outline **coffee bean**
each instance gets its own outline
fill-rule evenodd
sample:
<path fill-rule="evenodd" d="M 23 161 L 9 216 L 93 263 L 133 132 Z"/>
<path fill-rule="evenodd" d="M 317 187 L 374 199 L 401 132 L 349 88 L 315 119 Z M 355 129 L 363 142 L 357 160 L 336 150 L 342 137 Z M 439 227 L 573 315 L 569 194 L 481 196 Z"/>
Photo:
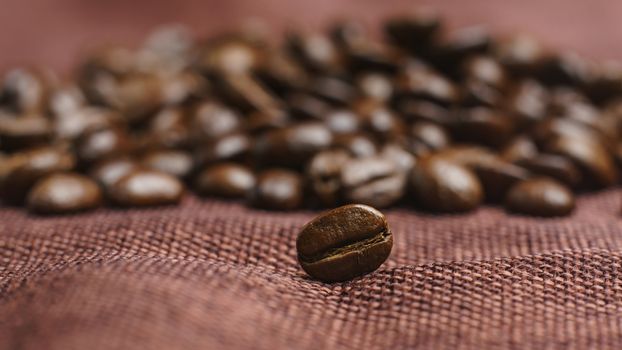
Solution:
<path fill-rule="evenodd" d="M 417 204 L 426 209 L 442 212 L 459 212 L 468 211 L 476 208 L 481 202 L 483 198 L 483 191 L 480 182 L 476 176 L 472 171 L 465 167 L 438 156 L 433 155 L 420 159 L 414 168 L 412 174 L 412 182 Z"/>
<path fill-rule="evenodd" d="M 548 84 L 555 85 L 585 86 L 591 79 L 590 73 L 586 62 L 576 54 L 564 53 L 563 54 L 546 57 L 540 64 L 538 75 L 539 79 Z"/>
<path fill-rule="evenodd" d="M 324 73 L 337 72 L 341 71 L 343 59 L 338 50 L 333 43 L 328 37 L 319 34 L 307 35 L 301 35 L 294 33 L 289 33 L 286 38 L 286 46 L 290 53 L 299 60 L 299 61 L 305 68 L 314 73 Z"/>
<path fill-rule="evenodd" d="M 258 67 L 263 59 L 262 55 L 263 53 L 259 47 L 250 41 L 240 37 L 229 37 L 225 36 L 208 43 L 201 55 L 200 60 L 200 66 L 207 71 L 234 75 L 245 74 L 249 72 L 256 67 Z"/>
<path fill-rule="evenodd" d="M 184 192 L 184 186 L 178 179 L 171 175 L 155 170 L 147 170 L 137 169 L 127 174 L 113 184 L 109 189 L 108 194 L 112 201 L 117 204 L 123 206 L 137 206 L 141 207 L 148 206 L 156 206 L 174 204 L 179 202 Z"/>
<path fill-rule="evenodd" d="M 28 209 L 34 212 L 42 214 L 60 214 L 69 213 L 91 209 L 101 205 L 102 194 L 98 185 L 92 180 L 85 176 L 74 173 L 57 173 L 44 178 L 36 183 L 28 195 L 27 203 Z"/>
<path fill-rule="evenodd" d="M 416 63 L 407 66 L 400 74 L 397 79 L 396 85 L 398 98 L 402 100 L 415 99 L 424 99 L 442 105 L 449 105 L 455 103 L 458 99 L 459 93 L 455 85 L 445 78 L 431 69 L 420 64 Z"/>
<path fill-rule="evenodd" d="M 416 163 L 416 159 L 414 155 L 402 147 L 397 144 L 385 144 L 381 150 L 379 155 L 380 157 L 388 159 L 394 163 L 398 168 L 401 171 L 408 177 Z"/>
<path fill-rule="evenodd" d="M 524 128 L 531 126 L 536 122 L 543 119 L 546 115 L 549 102 L 549 96 L 544 87 L 534 80 L 525 80 L 518 83 L 512 90 L 509 95 L 505 104 L 509 114 L 515 120 L 519 127 Z"/>
<path fill-rule="evenodd" d="M 350 110 L 344 109 L 339 109 L 328 112 L 325 117 L 325 122 L 328 128 L 335 134 L 344 134 L 357 132 L 361 129 L 362 119 L 359 115 Z"/>
<path fill-rule="evenodd" d="M 14 69 L 6 72 L 0 88 L 0 106 L 7 106 L 15 112 L 21 114 L 33 114 L 44 112 L 46 102 L 49 92 L 49 87 L 44 72 L 30 69 Z"/>
<path fill-rule="evenodd" d="M 76 153 L 80 161 L 84 164 L 92 164 L 103 159 L 121 155 L 127 152 L 131 148 L 131 143 L 125 131 L 116 127 L 102 127 L 87 131 L 78 138 L 75 145 Z"/>
<path fill-rule="evenodd" d="M 383 214 L 368 206 L 355 204 L 345 206 L 332 210 L 317 217 L 304 226 L 298 236 L 296 243 L 298 255 L 298 260 L 302 268 L 312 277 L 324 282 L 334 282 L 345 281 L 374 271 L 389 257 L 393 243 L 392 233 Z"/>
<path fill-rule="evenodd" d="M 316 78 L 310 83 L 309 90 L 313 95 L 326 101 L 335 106 L 344 106 L 356 98 L 356 90 L 352 85 L 344 80 L 333 77 L 324 76 Z"/>
<path fill-rule="evenodd" d="M 406 175 L 401 171 L 397 164 L 386 158 L 374 157 L 367 157 L 369 158 L 351 159 L 343 164 L 341 171 L 341 183 L 343 187 L 344 199 L 351 203 L 358 203 L 370 205 L 377 207 L 387 207 L 395 203 L 401 199 L 405 193 L 406 183 Z"/>
<path fill-rule="evenodd" d="M 355 157 L 366 157 L 371 156 L 377 153 L 377 146 L 372 137 L 366 133 L 353 133 L 347 134 L 336 135 L 333 140 L 332 148 L 345 150 L 351 155 Z"/>
<path fill-rule="evenodd" d="M 294 93 L 289 95 L 286 99 L 287 106 L 289 111 L 294 118 L 300 120 L 321 120 L 333 107 L 327 102 L 313 95 L 305 93 Z"/>
<path fill-rule="evenodd" d="M 408 100 L 400 102 L 396 107 L 397 111 L 401 113 L 407 120 L 416 122 L 417 121 L 425 121 L 437 124 L 443 126 L 448 126 L 452 121 L 451 114 L 447 108 L 431 102 L 420 100 Z"/>
<path fill-rule="evenodd" d="M 525 165 L 521 162 L 529 160 L 537 156 L 538 150 L 536 145 L 529 137 L 519 136 L 510 141 L 501 151 L 500 154 L 501 158 L 509 162 L 513 163 L 517 163 L 523 165 Z"/>
<path fill-rule="evenodd" d="M 604 187 L 614 185 L 617 181 L 618 175 L 612 158 L 605 148 L 598 143 L 586 138 L 574 137 L 558 137 L 549 144 L 547 148 L 551 153 L 558 154 L 567 157 L 575 163 L 583 171 L 583 180 L 589 180 L 591 186 Z"/>
<path fill-rule="evenodd" d="M 103 188 L 108 189 L 112 186 L 119 180 L 131 172 L 140 168 L 139 164 L 134 161 L 130 158 L 121 156 L 121 157 L 106 159 L 96 164 L 89 172 L 90 176 L 98 182 Z"/>
<path fill-rule="evenodd" d="M 233 161 L 246 162 L 251 152 L 253 144 L 253 140 L 249 135 L 242 133 L 235 133 L 227 135 L 196 148 L 194 156 L 196 164 L 201 166 L 223 161 Z"/>
<path fill-rule="evenodd" d="M 160 150 L 150 152 L 142 157 L 142 164 L 147 167 L 152 169 L 161 171 L 182 179 L 188 176 L 191 172 L 194 166 L 192 157 L 188 152 L 177 150 Z"/>
<path fill-rule="evenodd" d="M 480 55 L 469 58 L 463 65 L 463 69 L 462 76 L 468 79 L 474 80 L 485 84 L 496 89 L 502 89 L 506 81 L 505 71 L 501 65 L 492 57 L 483 55 Z"/>
<path fill-rule="evenodd" d="M 275 210 L 291 210 L 299 208 L 303 202 L 303 179 L 295 172 L 282 169 L 270 169 L 262 172 L 258 175 L 255 187 L 251 192 L 250 199 L 251 204 L 260 208 Z"/>
<path fill-rule="evenodd" d="M 317 153 L 311 160 L 307 168 L 307 174 L 311 188 L 322 205 L 329 207 L 333 206 L 340 202 L 340 197 L 342 188 L 341 179 L 341 170 L 345 163 L 350 159 L 350 155 L 344 150 L 328 150 Z"/>
<path fill-rule="evenodd" d="M 497 202 L 503 200 L 507 192 L 514 183 L 530 178 L 530 172 L 519 166 L 504 161 L 499 158 L 496 158 L 472 164 L 470 168 L 475 172 L 484 190 L 486 200 L 490 202 Z"/>
<path fill-rule="evenodd" d="M 406 129 L 404 124 L 396 113 L 387 107 L 372 100 L 361 100 L 355 104 L 354 109 L 362 118 L 365 129 L 382 141 L 385 141 L 393 139 L 406 133 Z"/>
<path fill-rule="evenodd" d="M 534 178 L 517 183 L 509 192 L 506 198 L 506 208 L 510 211 L 529 215 L 549 217 L 568 215 L 574 209 L 575 203 L 574 197 L 571 191 L 563 185 L 553 180 L 546 178 Z"/>
<path fill-rule="evenodd" d="M 453 134 L 458 140 L 498 147 L 507 142 L 511 137 L 514 132 L 515 125 L 509 117 L 497 111 L 481 107 L 458 111 L 453 127 L 454 132 Z"/>
<path fill-rule="evenodd" d="M 517 163 L 535 174 L 552 178 L 572 188 L 578 186 L 581 182 L 582 178 L 581 173 L 579 170 L 570 159 L 563 156 L 548 154 L 540 154 L 532 158 L 523 159 Z"/>
<path fill-rule="evenodd" d="M 357 81 L 357 86 L 362 96 L 380 102 L 388 102 L 393 94 L 393 86 L 389 77 L 385 75 L 377 73 L 369 73 L 361 76 Z"/>
<path fill-rule="evenodd" d="M 203 142 L 213 140 L 236 131 L 241 128 L 241 117 L 233 110 L 221 104 L 213 102 L 206 102 L 198 106 L 192 118 L 192 130 L 195 139 L 199 142 Z"/>
<path fill-rule="evenodd" d="M 200 172 L 196 177 L 194 183 L 194 189 L 200 194 L 206 196 L 213 196 L 227 198 L 234 198 L 238 199 L 245 198 L 255 186 L 255 177 L 251 170 L 244 166 L 234 163 L 220 163 L 209 167 Z"/>
<path fill-rule="evenodd" d="M 423 10 L 419 10 L 407 16 L 392 18 L 387 21 L 384 26 L 384 33 L 391 42 L 398 46 L 413 52 L 425 52 L 437 35 L 441 28 L 441 21 L 439 15 L 433 11 Z"/>
<path fill-rule="evenodd" d="M 72 170 L 75 166 L 75 157 L 70 153 L 60 148 L 54 147 L 45 147 L 14 154 L 4 161 L 5 173 L 0 184 L 0 192 L 3 201 L 10 204 L 21 204 L 25 199 L 28 192 L 35 182 L 44 177 L 52 173 L 68 171 Z"/>
<path fill-rule="evenodd" d="M 17 117 L 15 116 L 5 116 L 0 113 L 0 146 L 2 150 L 10 152 L 37 146 L 41 146 L 48 143 L 52 135 L 52 126 L 49 120 L 39 115 L 30 115 Z"/>
<path fill-rule="evenodd" d="M 495 54 L 503 65 L 508 69 L 510 73 L 517 75 L 527 75 L 535 73 L 544 57 L 545 49 L 535 38 L 522 34 L 510 37 L 498 42 L 495 48 Z"/>
<path fill-rule="evenodd" d="M 442 149 L 446 147 L 450 144 L 450 138 L 448 134 L 442 127 L 430 122 L 422 122 L 424 121 L 414 123 L 411 128 L 411 135 L 414 140 L 420 142 L 424 144 L 431 150 L 438 150 Z"/>
<path fill-rule="evenodd" d="M 305 164 L 308 159 L 318 152 L 329 147 L 333 140 L 332 134 L 322 123 L 302 123 L 285 128 L 271 131 L 263 135 L 257 140 L 254 151 L 257 158 L 263 164 L 277 165 L 293 167 L 299 167 Z"/>

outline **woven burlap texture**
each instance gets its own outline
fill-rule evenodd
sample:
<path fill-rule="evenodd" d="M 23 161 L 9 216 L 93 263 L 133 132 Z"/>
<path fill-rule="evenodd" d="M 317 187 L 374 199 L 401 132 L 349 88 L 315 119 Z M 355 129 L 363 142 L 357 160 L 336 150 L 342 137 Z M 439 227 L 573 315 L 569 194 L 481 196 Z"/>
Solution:
<path fill-rule="evenodd" d="M 301 226 L 318 213 L 312 212 L 276 213 L 247 208 L 240 204 L 186 197 L 181 206 L 146 210 L 105 210 L 64 217 L 34 217 L 15 209 L 0 209 L 0 349 L 373 349 L 510 349 L 622 348 L 622 222 L 617 190 L 580 197 L 577 211 L 570 218 L 540 219 L 509 215 L 499 208 L 487 207 L 465 215 L 434 216 L 404 208 L 385 211 L 396 240 L 391 257 L 377 272 L 346 283 L 324 284 L 307 278 L 296 262 L 295 238 Z"/>

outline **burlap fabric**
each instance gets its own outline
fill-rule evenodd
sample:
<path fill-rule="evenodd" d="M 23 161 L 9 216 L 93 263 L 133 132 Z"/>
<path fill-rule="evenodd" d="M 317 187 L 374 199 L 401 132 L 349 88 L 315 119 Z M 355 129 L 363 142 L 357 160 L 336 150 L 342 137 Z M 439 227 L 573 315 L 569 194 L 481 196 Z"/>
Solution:
<path fill-rule="evenodd" d="M 15 209 L 0 209 L 0 349 L 315 349 L 534 349 L 599 348 L 620 349 L 622 345 L 622 231 L 618 191 L 582 196 L 575 215 L 560 219 L 539 219 L 508 215 L 500 209 L 487 207 L 466 215 L 436 216 L 419 213 L 406 208 L 386 211 L 395 237 L 394 250 L 388 262 L 376 272 L 350 282 L 330 285 L 310 280 L 296 264 L 295 238 L 300 226 L 314 216 L 315 212 L 277 213 L 250 209 L 235 203 L 187 198 L 180 207 L 127 211 L 104 209 L 92 213 L 63 217 L 35 218 Z"/>

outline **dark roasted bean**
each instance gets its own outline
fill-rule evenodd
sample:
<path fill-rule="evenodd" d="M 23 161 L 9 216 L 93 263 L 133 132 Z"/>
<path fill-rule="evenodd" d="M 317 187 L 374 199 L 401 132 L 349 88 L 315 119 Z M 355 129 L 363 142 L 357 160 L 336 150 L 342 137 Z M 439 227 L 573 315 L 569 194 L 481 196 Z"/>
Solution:
<path fill-rule="evenodd" d="M 148 168 L 155 169 L 182 179 L 188 176 L 193 171 L 193 158 L 188 152 L 177 150 L 160 150 L 150 152 L 142 157 L 141 163 Z"/>
<path fill-rule="evenodd" d="M 339 203 L 342 189 L 341 180 L 341 172 L 344 165 L 350 159 L 350 155 L 344 150 L 337 149 L 324 151 L 317 153 L 311 160 L 307 168 L 307 174 L 312 191 L 319 200 L 322 205 L 330 207 Z"/>
<path fill-rule="evenodd" d="M 106 189 L 110 188 L 113 185 L 120 179 L 131 172 L 138 169 L 139 165 L 128 157 L 120 157 L 116 158 L 112 158 L 104 160 L 96 164 L 89 172 L 90 176 Z"/>
<path fill-rule="evenodd" d="M 344 164 L 341 170 L 341 183 L 343 187 L 344 199 L 351 203 L 360 203 L 370 205 L 377 207 L 387 207 L 397 202 L 405 195 L 406 182 L 407 177 L 397 163 L 385 158 L 375 157 L 367 157 L 369 158 L 351 159 Z"/>
<path fill-rule="evenodd" d="M 303 202 L 303 193 L 304 191 L 302 178 L 296 173 L 288 170 L 280 169 L 270 169 L 262 172 L 258 175 L 255 187 L 251 192 L 250 197 L 251 204 L 259 208 L 275 210 L 291 210 L 299 208 Z"/>
<path fill-rule="evenodd" d="M 553 180 L 545 178 L 534 178 L 517 183 L 509 192 L 506 198 L 506 208 L 510 211 L 530 215 L 548 217 L 568 215 L 574 209 L 575 203 L 574 197 L 571 191 L 563 185 Z"/>
<path fill-rule="evenodd" d="M 51 122 L 47 119 L 38 115 L 20 116 L 20 117 L 4 115 L 0 114 L 0 146 L 2 150 L 11 152 L 36 146 L 41 146 L 47 144 L 50 140 L 53 132 Z"/>
<path fill-rule="evenodd" d="M 251 170 L 244 166 L 234 163 L 220 163 L 209 167 L 200 172 L 196 177 L 194 183 L 194 189 L 200 194 L 206 196 L 212 196 L 238 199 L 245 198 L 255 186 L 255 177 Z"/>
<path fill-rule="evenodd" d="M 578 186 L 582 180 L 581 172 L 579 170 L 569 158 L 562 156 L 550 154 L 540 154 L 534 157 L 522 159 L 517 163 L 527 169 L 534 174 L 549 177 L 561 182 L 572 188 Z"/>
<path fill-rule="evenodd" d="M 483 198 L 483 191 L 480 182 L 474 173 L 467 168 L 456 163 L 454 163 L 440 156 L 429 156 L 419 160 L 413 170 L 412 175 L 412 184 L 416 199 L 416 204 L 426 209 L 443 212 L 462 212 L 475 209 L 481 202 Z"/>
<path fill-rule="evenodd" d="M 69 213 L 91 209 L 100 205 L 102 200 L 102 195 L 101 190 L 97 184 L 89 178 L 79 174 L 71 173 L 57 173 L 44 178 L 37 182 L 29 193 L 27 201 L 28 209 L 34 212 L 42 214 L 60 214 Z"/>
<path fill-rule="evenodd" d="M 375 271 L 389 256 L 392 248 L 393 240 L 392 233 L 383 214 L 373 208 L 363 205 L 348 205 L 330 211 L 317 217 L 303 227 L 297 238 L 296 244 L 298 255 L 298 260 L 302 267 L 311 277 L 326 282 L 333 282 L 344 281 Z"/>
<path fill-rule="evenodd" d="M 156 206 L 174 204 L 179 202 L 184 191 L 183 185 L 178 179 L 171 175 L 155 170 L 149 170 L 137 169 L 127 174 L 113 184 L 108 191 L 108 195 L 114 203 L 123 206 L 137 206 L 141 207 L 148 206 Z"/>

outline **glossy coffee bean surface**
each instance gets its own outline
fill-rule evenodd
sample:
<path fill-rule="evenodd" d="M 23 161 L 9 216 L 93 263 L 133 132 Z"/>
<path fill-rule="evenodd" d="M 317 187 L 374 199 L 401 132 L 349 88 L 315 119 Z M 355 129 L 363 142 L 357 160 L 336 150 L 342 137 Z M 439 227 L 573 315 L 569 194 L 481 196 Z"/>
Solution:
<path fill-rule="evenodd" d="M 197 193 L 206 196 L 213 196 L 225 198 L 232 198 L 241 199 L 246 197 L 255 186 L 255 176 L 249 168 L 235 163 L 220 163 L 208 167 L 199 173 L 196 177 L 194 183 L 194 188 Z"/>
<path fill-rule="evenodd" d="M 56 173 L 42 179 L 35 184 L 28 195 L 27 202 L 28 209 L 33 212 L 43 214 L 62 214 L 76 212 L 91 209 L 100 205 L 102 200 L 102 192 L 96 182 L 85 176 L 74 173 Z"/>
<path fill-rule="evenodd" d="M 115 203 L 121 206 L 156 206 L 174 204 L 180 201 L 181 197 L 184 192 L 184 186 L 178 179 L 169 174 L 154 170 L 138 169 L 127 174 L 120 179 L 111 186 L 108 192 L 109 198 Z"/>
<path fill-rule="evenodd" d="M 547 178 L 532 178 L 518 183 L 510 189 L 505 201 L 505 206 L 509 211 L 528 215 L 547 217 L 562 216 L 570 214 L 573 210 L 575 206 L 575 201 L 574 196 L 570 190 L 562 184 L 554 180 Z"/>
<path fill-rule="evenodd" d="M 393 237 L 385 217 L 381 212 L 371 207 L 363 205 L 347 205 L 327 212 L 315 218 L 304 226 L 299 233 L 296 243 L 298 255 L 298 260 L 302 267 L 312 278 L 325 282 L 334 282 L 345 281 L 371 272 L 377 269 L 389 257 L 393 243 Z"/>

